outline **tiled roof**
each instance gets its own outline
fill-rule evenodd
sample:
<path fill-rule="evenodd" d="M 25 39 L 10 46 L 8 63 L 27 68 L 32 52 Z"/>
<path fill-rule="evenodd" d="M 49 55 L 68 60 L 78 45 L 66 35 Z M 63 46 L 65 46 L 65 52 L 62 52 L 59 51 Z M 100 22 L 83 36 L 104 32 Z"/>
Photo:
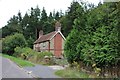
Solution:
<path fill-rule="evenodd" d="M 45 35 L 43 35 L 37 39 L 34 43 L 38 43 L 50 40 L 52 36 L 54 36 L 56 33 L 56 31 L 49 33 Z"/>

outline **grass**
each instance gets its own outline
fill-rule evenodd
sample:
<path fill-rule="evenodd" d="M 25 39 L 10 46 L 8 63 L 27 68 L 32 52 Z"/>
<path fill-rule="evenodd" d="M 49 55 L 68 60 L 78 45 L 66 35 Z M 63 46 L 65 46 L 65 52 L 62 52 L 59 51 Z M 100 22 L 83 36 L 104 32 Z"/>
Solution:
<path fill-rule="evenodd" d="M 79 71 L 69 68 L 67 68 L 63 70 L 59 70 L 55 72 L 55 74 L 63 78 L 89 78 L 89 75 L 81 71 Z"/>
<path fill-rule="evenodd" d="M 17 64 L 17 65 L 21 67 L 30 66 L 34 66 L 34 64 L 28 61 L 20 59 L 21 58 L 18 58 L 4 54 L 0 54 L 0 56 L 2 56 L 11 60 Z"/>

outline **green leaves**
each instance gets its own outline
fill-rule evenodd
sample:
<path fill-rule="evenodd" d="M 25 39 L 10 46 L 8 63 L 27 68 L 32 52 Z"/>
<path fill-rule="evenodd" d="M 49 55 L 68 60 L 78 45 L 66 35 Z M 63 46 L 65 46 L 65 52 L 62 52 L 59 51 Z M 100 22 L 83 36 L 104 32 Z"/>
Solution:
<path fill-rule="evenodd" d="M 69 57 L 70 59 L 70 60 L 79 62 L 80 60 L 84 62 L 85 64 L 90 66 L 94 64 L 96 64 L 97 67 L 108 65 L 112 65 L 117 63 L 118 62 L 116 58 L 120 57 L 119 52 L 119 46 L 120 42 L 118 38 L 119 38 L 118 35 L 119 31 L 117 30 L 118 28 L 118 24 L 117 24 L 119 20 L 117 19 L 116 14 L 117 12 L 115 8 L 116 8 L 115 3 L 106 3 L 101 5 L 100 5 L 97 7 L 87 11 L 88 13 L 85 14 L 80 17 L 82 18 L 76 18 L 74 21 L 74 29 L 71 31 L 75 31 L 69 34 L 65 45 L 66 54 L 69 61 Z M 114 8 L 111 9 L 110 6 L 113 5 Z M 85 21 L 87 22 L 84 22 Z"/>
<path fill-rule="evenodd" d="M 67 40 L 64 47 L 66 56 L 67 57 L 69 62 L 72 63 L 75 59 L 75 61 L 80 58 L 77 58 L 76 52 L 77 52 L 76 48 L 79 41 L 78 42 L 79 38 L 78 40 L 79 36 L 78 38 L 79 33 L 78 30 L 74 29 L 73 29 L 67 38 Z M 76 36 L 76 34 L 77 34 L 77 35 Z"/>
<path fill-rule="evenodd" d="M 2 43 L 3 47 L 3 53 L 6 53 L 12 55 L 14 52 L 14 48 L 19 47 L 23 47 L 27 46 L 27 43 L 23 35 L 18 33 L 16 33 L 16 34 L 8 36 L 4 38 Z"/>

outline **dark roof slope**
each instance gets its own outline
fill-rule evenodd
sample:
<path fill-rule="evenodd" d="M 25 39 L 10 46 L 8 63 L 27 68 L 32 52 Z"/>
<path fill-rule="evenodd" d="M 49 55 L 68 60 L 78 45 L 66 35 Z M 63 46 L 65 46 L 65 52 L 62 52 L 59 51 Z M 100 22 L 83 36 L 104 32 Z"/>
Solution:
<path fill-rule="evenodd" d="M 56 31 L 49 33 L 38 38 L 34 43 L 38 43 L 50 40 L 52 36 L 54 36 L 56 33 Z"/>

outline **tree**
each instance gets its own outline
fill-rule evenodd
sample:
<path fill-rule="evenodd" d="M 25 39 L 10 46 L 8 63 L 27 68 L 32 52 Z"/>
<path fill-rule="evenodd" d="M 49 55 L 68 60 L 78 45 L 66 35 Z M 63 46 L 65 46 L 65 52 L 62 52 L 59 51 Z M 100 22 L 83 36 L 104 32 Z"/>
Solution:
<path fill-rule="evenodd" d="M 18 18 L 19 24 L 20 24 L 22 20 L 22 16 L 20 10 L 18 13 Z"/>
<path fill-rule="evenodd" d="M 53 15 L 51 11 L 48 18 L 49 21 L 53 20 Z"/>
<path fill-rule="evenodd" d="M 85 12 L 88 12 L 83 14 L 79 15 L 79 17 L 74 19 L 74 27 L 71 32 L 68 36 L 66 40 L 65 47 L 65 53 L 68 60 L 71 64 L 73 61 L 80 62 L 78 61 L 83 61 L 85 64 L 86 65 L 90 66 L 94 64 L 98 67 L 109 65 L 111 65 L 111 66 L 119 63 L 119 60 L 118 60 L 120 56 L 119 53 L 119 45 L 120 43 L 118 35 L 119 33 L 118 28 L 118 24 L 119 20 L 117 16 L 115 15 L 118 15 L 118 11 L 116 6 L 117 6 L 118 3 L 105 3 L 103 4 L 98 6 L 91 9 Z"/>
<path fill-rule="evenodd" d="M 41 15 L 41 20 L 40 18 L 41 22 L 40 20 L 42 28 L 42 29 L 44 32 L 44 34 L 46 34 L 54 30 L 54 26 L 53 28 L 54 24 L 53 26 L 54 20 L 54 19 L 51 12 L 50 11 L 50 15 L 48 17 L 46 11 L 43 7 L 43 9 Z"/>
<path fill-rule="evenodd" d="M 2 37 L 4 38 L 6 36 L 13 34 L 17 32 L 18 33 L 22 33 L 23 31 L 22 30 L 22 26 L 20 25 L 18 16 L 16 16 L 14 15 L 8 22 L 8 24 L 6 26 L 2 27 Z"/>
<path fill-rule="evenodd" d="M 60 13 L 57 11 L 55 15 L 55 20 L 59 20 L 60 16 Z"/>
<path fill-rule="evenodd" d="M 78 62 L 78 61 L 82 60 L 80 59 L 80 55 L 81 54 L 77 53 L 77 47 L 78 43 L 84 39 L 84 36 L 83 36 L 85 32 L 83 31 L 85 28 L 85 18 L 84 14 L 85 16 L 83 9 L 79 3 L 75 2 L 73 2 L 72 8 L 70 10 L 68 16 L 71 17 L 72 20 L 67 20 L 71 22 L 72 23 L 70 23 L 73 28 L 69 35 L 68 36 L 65 43 L 65 53 L 68 60 L 68 62 L 72 63 L 74 61 Z M 68 29 L 69 29 L 69 27 L 65 27 Z M 70 22 L 68 22 L 67 25 L 70 25 L 68 23 Z M 75 10 L 76 11 L 73 10 L 74 8 Z M 65 20 L 64 18 L 63 20 Z M 71 15 L 73 16 L 70 16 Z"/>
<path fill-rule="evenodd" d="M 73 63 L 74 60 L 75 62 L 78 58 L 76 57 L 79 55 L 76 55 L 77 50 L 76 49 L 78 42 L 79 44 L 79 39 L 78 34 L 79 36 L 79 31 L 77 29 L 73 29 L 67 38 L 65 44 L 64 48 L 65 52 L 65 56 L 66 56 L 69 63 Z M 76 36 L 76 34 L 77 34 L 77 35 Z"/>
<path fill-rule="evenodd" d="M 39 26 L 40 28 L 39 24 L 40 26 L 40 10 L 38 6 L 34 9 L 35 8 L 31 8 L 30 14 L 26 13 L 25 16 L 24 16 L 21 24 L 22 24 L 24 32 L 23 33 L 26 39 L 30 38 L 31 36 L 34 41 L 37 39 L 37 33 L 36 35 L 37 32 L 36 31 Z"/>
<path fill-rule="evenodd" d="M 23 35 L 18 33 L 13 34 L 15 35 L 11 35 L 4 38 L 3 39 L 2 45 L 3 53 L 11 55 L 14 53 L 14 48 L 19 47 L 23 47 L 27 46 L 27 43 Z"/>
<path fill-rule="evenodd" d="M 47 21 L 47 14 L 45 9 L 44 6 L 41 14 L 41 20 L 42 22 Z"/>
<path fill-rule="evenodd" d="M 81 16 L 84 12 L 84 7 L 83 9 L 82 5 L 77 2 L 72 2 L 68 10 L 65 15 L 66 16 L 63 16 L 60 20 L 60 21 L 62 24 L 63 27 L 64 25 L 63 29 L 63 33 L 65 36 L 66 38 L 70 32 L 73 28 L 74 22 L 74 20 L 80 17 L 81 17 Z"/>
<path fill-rule="evenodd" d="M 30 36 L 31 37 L 27 40 L 28 46 L 29 47 L 32 49 L 33 47 L 34 39 Z"/>

